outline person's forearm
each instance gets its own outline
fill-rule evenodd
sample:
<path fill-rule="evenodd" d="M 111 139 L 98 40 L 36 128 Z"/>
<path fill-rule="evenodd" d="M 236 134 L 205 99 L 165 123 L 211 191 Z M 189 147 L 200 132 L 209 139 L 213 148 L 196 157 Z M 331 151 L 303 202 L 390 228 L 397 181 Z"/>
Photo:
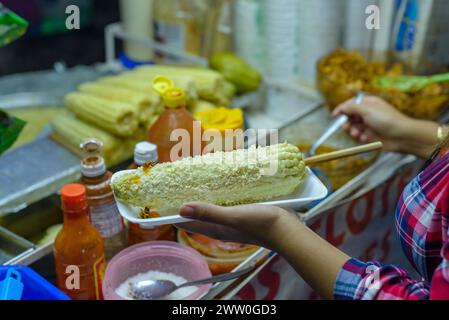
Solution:
<path fill-rule="evenodd" d="M 435 122 L 409 118 L 405 123 L 401 124 L 399 137 L 396 143 L 397 152 L 412 154 L 424 159 L 428 159 L 439 143 L 437 134 L 439 125 Z"/>
<path fill-rule="evenodd" d="M 325 299 L 333 299 L 333 291 L 337 275 L 345 263 L 350 257 L 338 249 L 327 242 L 311 230 L 300 221 L 291 217 L 285 217 L 280 226 L 276 238 L 273 242 L 273 249 L 283 256 L 305 281 Z"/>

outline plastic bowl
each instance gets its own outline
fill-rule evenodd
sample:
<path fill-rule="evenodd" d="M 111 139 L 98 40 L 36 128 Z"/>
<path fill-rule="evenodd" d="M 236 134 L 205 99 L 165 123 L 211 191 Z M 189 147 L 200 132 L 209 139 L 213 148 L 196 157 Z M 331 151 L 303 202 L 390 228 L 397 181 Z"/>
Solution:
<path fill-rule="evenodd" d="M 212 276 L 206 261 L 197 251 L 177 243 L 168 241 L 153 241 L 132 246 L 122 251 L 111 259 L 107 267 L 105 274 L 103 285 L 103 294 L 105 300 L 125 300 L 115 292 L 116 288 L 130 277 L 140 273 L 151 271 L 158 271 L 170 273 L 183 277 L 188 281 L 192 281 L 207 278 Z M 209 291 L 212 284 L 206 284 L 199 287 L 197 291 L 184 299 L 188 300 L 196 300 Z"/>
<path fill-rule="evenodd" d="M 243 246 L 241 251 L 236 250 L 227 252 L 222 250 L 220 256 L 210 256 L 211 252 L 202 252 L 198 250 L 201 246 L 205 249 L 205 244 L 198 244 L 195 239 L 189 236 L 189 234 L 184 231 L 179 229 L 177 233 L 178 238 L 178 242 L 195 250 L 201 254 L 207 262 L 210 270 L 213 275 L 217 275 L 230 272 L 242 263 L 250 256 L 256 252 L 260 248 L 256 246 L 251 246 L 247 245 Z M 195 243 L 197 248 L 191 246 Z"/>

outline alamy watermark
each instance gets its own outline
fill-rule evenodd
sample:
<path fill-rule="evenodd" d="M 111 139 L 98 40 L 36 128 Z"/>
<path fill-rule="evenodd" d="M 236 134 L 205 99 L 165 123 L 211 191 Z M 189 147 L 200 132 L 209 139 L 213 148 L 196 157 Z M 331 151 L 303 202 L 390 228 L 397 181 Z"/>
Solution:
<path fill-rule="evenodd" d="M 66 288 L 69 290 L 79 290 L 80 288 L 80 270 L 78 266 L 76 265 L 68 265 L 65 270 L 66 277 L 65 284 Z"/>
<path fill-rule="evenodd" d="M 254 165 L 261 162 L 265 162 L 262 172 L 263 175 L 275 175 L 278 169 L 279 159 L 278 149 L 261 148 L 263 147 L 275 145 L 279 143 L 279 134 L 277 129 L 228 129 L 221 131 L 213 129 L 203 130 L 200 122 L 194 121 L 192 133 L 184 129 L 176 129 L 171 132 L 170 137 L 170 142 L 175 142 L 170 149 L 170 161 L 175 161 L 197 155 L 215 153 L 214 157 L 190 158 L 192 162 L 196 162 L 200 161 L 205 164 L 215 164 L 218 162 L 229 165 L 237 165 L 241 164 Z M 243 149 L 246 141 L 249 147 L 246 151 L 230 153 L 225 152 L 229 151 Z"/>
<path fill-rule="evenodd" d="M 365 292 L 363 300 L 374 300 L 376 296 L 381 288 L 380 272 L 380 268 L 374 265 L 370 265 L 366 267 L 365 272 L 369 275 L 366 279 L 365 286 L 367 290 Z"/>
<path fill-rule="evenodd" d="M 76 5 L 70 5 L 66 7 L 65 13 L 68 15 L 65 22 L 65 25 L 68 30 L 79 30 L 80 28 L 80 10 L 78 6 Z"/>
<path fill-rule="evenodd" d="M 368 30 L 379 30 L 380 28 L 380 8 L 376 5 L 370 5 L 366 7 L 365 12 L 367 16 L 365 21 L 365 25 Z"/>

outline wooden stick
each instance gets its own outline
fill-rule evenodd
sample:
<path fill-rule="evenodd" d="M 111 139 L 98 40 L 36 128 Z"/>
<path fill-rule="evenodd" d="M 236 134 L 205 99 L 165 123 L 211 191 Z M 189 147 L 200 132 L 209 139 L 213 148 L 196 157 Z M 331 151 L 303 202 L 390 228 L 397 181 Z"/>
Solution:
<path fill-rule="evenodd" d="M 379 150 L 382 148 L 383 144 L 380 142 L 376 142 L 354 147 L 340 150 L 324 154 L 314 156 L 304 159 L 305 164 L 308 165 L 321 163 L 346 157 L 368 152 Z"/>

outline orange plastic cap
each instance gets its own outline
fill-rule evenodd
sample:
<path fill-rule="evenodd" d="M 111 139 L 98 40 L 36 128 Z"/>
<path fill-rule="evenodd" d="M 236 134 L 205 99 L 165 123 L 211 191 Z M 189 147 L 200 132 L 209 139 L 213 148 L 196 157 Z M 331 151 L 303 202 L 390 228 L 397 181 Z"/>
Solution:
<path fill-rule="evenodd" d="M 85 187 L 81 184 L 67 184 L 61 188 L 61 195 L 62 209 L 65 211 L 75 211 L 84 209 L 87 205 L 86 198 L 86 191 Z"/>

